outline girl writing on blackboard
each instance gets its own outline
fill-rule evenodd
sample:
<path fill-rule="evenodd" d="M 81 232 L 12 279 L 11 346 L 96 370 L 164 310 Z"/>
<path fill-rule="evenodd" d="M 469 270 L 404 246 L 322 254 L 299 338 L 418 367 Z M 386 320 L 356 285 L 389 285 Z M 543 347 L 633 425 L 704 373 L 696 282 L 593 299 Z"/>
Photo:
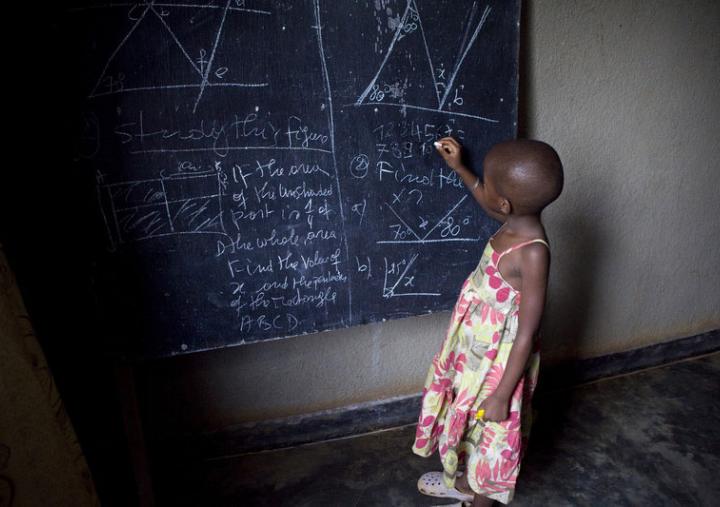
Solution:
<path fill-rule="evenodd" d="M 527 447 L 532 415 L 530 402 L 537 382 L 540 354 L 538 331 L 545 300 L 550 254 L 541 216 L 543 209 L 560 195 L 563 184 L 563 168 L 555 150 L 543 142 L 527 140 L 507 141 L 494 146 L 483 161 L 483 182 L 462 163 L 460 143 L 448 136 L 434 144 L 446 162 L 463 180 L 486 213 L 504 224 L 489 240 L 475 269 L 464 282 L 450 320 L 450 325 L 439 352 L 434 356 L 426 378 L 416 436 L 412 451 L 426 458 L 438 449 L 443 471 L 424 474 L 417 483 L 420 491 L 431 496 L 455 498 L 475 507 L 492 505 L 496 500 L 507 505 L 512 499 L 522 457 Z"/>

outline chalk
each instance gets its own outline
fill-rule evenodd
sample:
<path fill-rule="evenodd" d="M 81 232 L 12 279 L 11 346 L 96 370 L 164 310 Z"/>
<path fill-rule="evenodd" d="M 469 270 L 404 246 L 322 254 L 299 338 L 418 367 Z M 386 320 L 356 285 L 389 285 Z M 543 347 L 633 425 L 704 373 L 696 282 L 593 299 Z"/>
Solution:
<path fill-rule="evenodd" d="M 440 142 L 436 141 L 433 143 L 436 148 L 441 148 L 442 146 Z"/>

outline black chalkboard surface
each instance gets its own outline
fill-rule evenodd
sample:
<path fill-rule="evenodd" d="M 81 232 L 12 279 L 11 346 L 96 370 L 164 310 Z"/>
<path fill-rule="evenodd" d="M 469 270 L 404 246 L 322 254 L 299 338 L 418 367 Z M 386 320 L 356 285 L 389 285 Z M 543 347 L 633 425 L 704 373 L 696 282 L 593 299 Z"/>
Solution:
<path fill-rule="evenodd" d="M 519 1 L 399 0 L 313 0 L 299 1 L 228 0 L 221 2 L 181 2 L 76 4 L 65 12 L 62 24 L 73 58 L 68 60 L 71 98 L 80 128 L 72 133 L 76 168 L 91 179 L 100 227 L 92 274 L 106 331 L 122 344 L 125 352 L 141 357 L 158 357 L 321 331 L 452 308 L 463 280 L 477 263 L 484 243 L 495 226 L 433 149 L 433 141 L 448 134 L 461 139 L 476 170 L 490 145 L 516 135 Z"/>

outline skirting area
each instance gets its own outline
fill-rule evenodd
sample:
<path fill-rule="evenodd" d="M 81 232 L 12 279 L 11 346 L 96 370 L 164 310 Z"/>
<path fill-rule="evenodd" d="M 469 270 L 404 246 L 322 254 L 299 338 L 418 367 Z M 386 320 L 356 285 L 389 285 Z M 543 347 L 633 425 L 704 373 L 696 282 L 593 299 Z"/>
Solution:
<path fill-rule="evenodd" d="M 415 423 L 418 416 L 421 393 L 354 405 L 291 417 L 250 423 L 230 427 L 217 432 L 198 435 L 175 435 L 155 444 L 155 452 L 162 455 L 168 453 L 176 455 L 182 448 L 182 456 L 193 459 L 209 459 L 280 448 L 361 434 Z M 629 373 L 711 353 L 720 350 L 720 329 L 709 332 L 650 346 L 545 368 L 541 373 L 535 397 L 540 398 L 555 391 L 569 388 L 601 379 Z"/>

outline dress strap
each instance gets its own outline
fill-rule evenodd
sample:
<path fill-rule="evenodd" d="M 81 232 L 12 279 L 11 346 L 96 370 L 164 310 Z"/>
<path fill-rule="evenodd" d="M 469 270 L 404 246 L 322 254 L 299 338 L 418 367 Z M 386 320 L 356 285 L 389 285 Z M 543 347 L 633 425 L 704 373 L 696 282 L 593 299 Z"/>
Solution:
<path fill-rule="evenodd" d="M 495 236 L 504 228 L 507 223 L 507 221 L 505 221 L 492 235 L 490 238 L 490 240 L 494 239 Z"/>
<path fill-rule="evenodd" d="M 502 257 L 508 253 L 523 247 L 529 244 L 535 243 L 537 242 L 545 244 L 548 249 L 550 248 L 547 242 L 542 239 L 539 238 L 523 242 L 520 243 L 511 247 L 499 254 L 496 264 L 497 265 Z"/>

